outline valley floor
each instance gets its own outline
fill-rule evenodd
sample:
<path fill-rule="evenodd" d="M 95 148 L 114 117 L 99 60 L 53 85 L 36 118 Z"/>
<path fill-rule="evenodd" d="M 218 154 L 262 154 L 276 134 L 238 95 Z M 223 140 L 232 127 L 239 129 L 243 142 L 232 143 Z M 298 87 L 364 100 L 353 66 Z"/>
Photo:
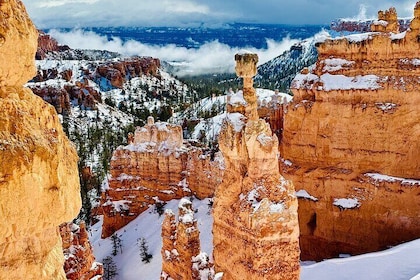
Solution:
<path fill-rule="evenodd" d="M 159 280 L 162 260 L 160 251 L 162 246 L 161 227 L 164 216 L 160 216 L 153 207 L 143 213 L 139 217 L 117 232 L 122 241 L 122 250 L 116 256 L 112 256 L 112 238 L 101 239 L 102 220 L 90 228 L 90 239 L 93 246 L 96 259 L 100 262 L 108 256 L 112 257 L 118 269 L 117 280 Z M 301 280 L 352 280 L 356 279 L 361 280 L 420 280 L 420 239 L 383 251 L 351 257 L 327 260 L 319 263 L 302 262 Z M 211 215 L 210 199 L 201 200 L 194 199 L 193 204 L 196 211 L 195 216 L 198 220 L 201 242 L 201 250 L 211 255 L 212 251 L 212 227 L 213 219 Z M 142 263 L 138 244 L 139 238 L 145 238 L 149 251 L 153 256 L 150 263 Z M 165 209 L 172 209 L 176 214 L 179 200 L 174 200 L 167 203 Z"/>

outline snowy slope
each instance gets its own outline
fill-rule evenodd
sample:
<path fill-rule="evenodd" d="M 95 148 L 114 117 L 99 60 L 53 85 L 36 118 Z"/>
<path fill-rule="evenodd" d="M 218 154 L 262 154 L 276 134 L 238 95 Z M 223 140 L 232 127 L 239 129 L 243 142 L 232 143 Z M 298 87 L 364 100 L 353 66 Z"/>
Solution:
<path fill-rule="evenodd" d="M 345 258 L 327 260 L 319 263 L 311 264 L 303 263 L 301 274 L 301 280 L 408 280 L 420 273 L 420 239 L 380 252 Z M 116 232 L 123 241 L 123 253 L 118 255 L 113 258 L 119 269 L 117 280 L 158 280 L 161 269 L 161 260 L 160 250 L 162 245 L 161 234 L 161 226 L 163 219 L 151 208 L 125 227 Z M 197 209 L 196 217 L 199 225 L 202 251 L 212 254 L 212 236 L 211 232 L 212 222 L 212 217 L 209 213 L 209 199 L 201 200 L 193 199 L 194 209 Z M 107 256 L 111 256 L 112 247 L 110 238 L 104 240 L 100 239 L 101 229 L 101 221 L 90 228 L 90 237 L 96 258 L 100 261 Z M 149 249 L 154 258 L 147 264 L 142 263 L 139 254 L 139 250 L 136 244 L 137 239 L 142 237 L 146 238 Z M 176 213 L 179 200 L 172 200 L 164 208 L 171 209 Z M 420 276 L 412 279 L 418 280 Z"/>
<path fill-rule="evenodd" d="M 123 241 L 123 253 L 112 257 L 112 242 L 110 238 L 104 239 L 100 239 L 102 221 L 91 227 L 89 237 L 93 247 L 95 256 L 99 262 L 107 256 L 111 256 L 118 267 L 118 280 L 158 280 L 160 275 L 162 259 L 160 250 L 162 246 L 161 227 L 163 221 L 164 215 L 160 216 L 154 211 L 154 207 L 150 207 L 149 211 L 143 212 L 140 216 L 123 228 L 117 231 L 117 233 Z M 201 250 L 212 255 L 212 236 L 211 229 L 213 220 L 209 210 L 209 203 L 210 199 L 201 200 L 193 199 L 193 208 L 196 209 L 195 218 L 198 219 L 198 226 L 200 231 L 201 245 Z M 150 263 L 142 263 L 139 253 L 139 249 L 137 245 L 137 239 L 145 237 L 150 252 L 153 256 Z M 180 200 L 172 200 L 166 205 L 164 209 L 171 209 L 177 216 L 178 212 L 177 208 Z"/>

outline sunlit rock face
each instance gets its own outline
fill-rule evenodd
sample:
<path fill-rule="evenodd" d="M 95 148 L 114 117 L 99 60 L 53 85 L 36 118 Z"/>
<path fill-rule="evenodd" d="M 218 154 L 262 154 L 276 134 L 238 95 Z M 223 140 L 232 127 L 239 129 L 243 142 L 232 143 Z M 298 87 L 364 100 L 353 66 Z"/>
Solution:
<path fill-rule="evenodd" d="M 219 138 L 219 147 L 224 156 L 226 168 L 221 185 L 216 190 L 215 194 L 213 235 L 215 268 L 217 272 L 223 272 L 223 280 L 238 279 L 299 279 L 299 230 L 297 212 L 297 200 L 292 183 L 284 179 L 279 173 L 278 158 L 278 139 L 272 132 L 268 123 L 258 118 L 255 90 L 252 86 L 252 78 L 255 74 L 255 68 L 258 58 L 255 54 L 246 53 L 235 55 L 237 75 L 244 77 L 244 98 L 247 104 L 246 110 L 235 111 L 235 107 L 228 108 L 227 118 L 222 128 Z"/>
<path fill-rule="evenodd" d="M 144 127 L 138 127 L 133 135 L 129 135 L 129 144 L 118 148 L 113 154 L 110 169 L 111 176 L 109 180 L 109 188 L 103 193 L 102 204 L 104 219 L 102 237 L 107 237 L 134 219 L 151 205 L 161 204 L 172 199 L 179 199 L 185 196 L 194 195 L 201 199 L 212 196 L 216 186 L 220 183 L 224 169 L 223 160 L 220 155 L 213 155 L 206 153 L 200 148 L 189 145 L 183 141 L 181 126 L 162 122 L 155 122 L 151 116 Z"/>
<path fill-rule="evenodd" d="M 81 204 L 77 163 L 78 158 L 75 150 L 63 132 L 58 116 L 53 108 L 23 86 L 35 73 L 34 55 L 36 50 L 38 33 L 29 18 L 21 1 L 11 0 L 7 1 L 3 0 L 0 4 L 0 154 L 0 222 L 0 279 L 65 279 L 63 267 L 64 260 L 58 228 L 59 224 L 72 219 L 78 214 Z"/>
<path fill-rule="evenodd" d="M 409 240 L 420 237 L 420 220 L 418 214 L 420 210 L 420 125 L 419 121 L 420 87 L 419 33 L 420 23 L 420 4 L 417 3 L 409 30 L 402 33 L 392 33 L 396 28 L 383 32 L 352 35 L 318 44 L 319 59 L 313 72 L 298 74 L 292 84 L 294 102 L 289 105 L 285 116 L 283 136 L 281 144 L 282 172 L 287 179 L 292 180 L 300 196 L 299 206 L 302 258 L 318 260 L 343 253 L 356 254 L 382 249 Z M 386 13 L 396 19 L 394 8 Z M 383 26 L 389 26 L 382 21 Z"/>

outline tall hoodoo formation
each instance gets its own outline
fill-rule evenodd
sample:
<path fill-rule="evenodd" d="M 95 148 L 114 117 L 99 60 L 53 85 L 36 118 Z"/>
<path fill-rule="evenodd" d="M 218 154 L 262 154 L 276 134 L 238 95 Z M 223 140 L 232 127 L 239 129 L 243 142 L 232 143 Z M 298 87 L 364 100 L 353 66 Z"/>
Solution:
<path fill-rule="evenodd" d="M 0 1 L 0 151 L 0 232 L 0 279 L 65 279 L 63 267 L 64 260 L 58 228 L 59 224 L 72 219 L 77 215 L 81 205 L 76 151 L 65 136 L 54 108 L 44 102 L 22 86 L 35 74 L 34 54 L 36 50 L 38 33 L 29 18 L 21 1 Z"/>
<path fill-rule="evenodd" d="M 184 198 L 180 200 L 179 207 L 178 223 L 175 222 L 175 214 L 168 209 L 165 213 L 165 218 L 162 227 L 162 238 L 163 240 L 162 255 L 163 260 L 161 278 L 163 280 L 175 279 L 208 280 L 212 280 L 214 276 L 214 269 L 206 254 L 200 251 L 200 243 L 199 232 L 196 219 L 194 219 L 194 213 L 191 201 Z"/>
<path fill-rule="evenodd" d="M 224 156 L 226 168 L 221 186 L 217 187 L 215 194 L 213 235 L 215 268 L 219 272 L 223 272 L 223 280 L 240 279 L 299 279 L 299 230 L 297 212 L 297 201 L 292 183 L 284 179 L 279 173 L 278 156 L 278 140 L 266 122 L 258 118 L 255 91 L 253 87 L 252 78 L 255 74 L 258 57 L 254 54 L 245 53 L 236 55 L 236 71 L 239 76 L 244 77 L 244 99 L 247 104 L 245 113 L 235 112 L 235 107 L 229 107 L 227 117 L 223 125 L 219 138 L 219 146 Z"/>
<path fill-rule="evenodd" d="M 419 107 L 420 101 L 420 55 L 419 51 L 420 1 L 415 7 L 415 16 L 408 31 L 401 33 L 366 33 L 323 42 L 318 45 L 319 59 L 312 73 L 298 74 L 292 84 L 294 103 L 290 105 L 285 116 L 283 139 L 281 145 L 281 155 L 284 159 L 283 174 L 294 183 L 302 198 L 299 204 L 302 259 L 322 259 L 344 253 L 356 254 L 382 249 L 420 236 L 420 139 Z"/>
<path fill-rule="evenodd" d="M 210 154 L 204 154 L 200 148 L 194 147 L 183 141 L 181 126 L 162 122 L 154 122 L 153 117 L 149 117 L 148 122 L 144 127 L 137 128 L 134 135 L 129 136 L 129 145 L 119 147 L 114 153 L 111 161 L 109 187 L 103 195 L 102 204 L 104 219 L 102 237 L 107 237 L 134 219 L 151 205 L 175 199 L 179 199 L 185 196 L 194 195 L 202 199 L 213 195 L 215 185 L 219 185 L 223 171 L 223 160 L 217 154 L 213 160 Z"/>

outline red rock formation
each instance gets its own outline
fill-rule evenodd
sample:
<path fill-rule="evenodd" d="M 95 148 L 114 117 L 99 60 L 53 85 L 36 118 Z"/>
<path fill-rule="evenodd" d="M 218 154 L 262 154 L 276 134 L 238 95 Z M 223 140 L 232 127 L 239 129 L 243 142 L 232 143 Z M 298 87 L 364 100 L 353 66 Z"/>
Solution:
<path fill-rule="evenodd" d="M 258 118 L 256 93 L 252 86 L 252 78 L 256 72 L 256 65 L 258 58 L 255 54 L 235 55 L 237 63 L 236 69 L 238 76 L 244 77 L 244 97 L 247 104 L 246 109 L 238 108 L 242 114 L 229 108 L 227 120 L 223 125 L 219 138 L 219 146 L 224 156 L 226 167 L 222 183 L 216 188 L 214 203 L 214 219 L 213 232 L 214 256 L 216 271 L 223 272 L 223 280 L 240 279 L 299 279 L 299 231 L 297 215 L 297 201 L 292 183 L 280 176 L 277 157 L 278 151 L 278 140 L 266 122 Z"/>
<path fill-rule="evenodd" d="M 92 248 L 88 238 L 88 234 L 84 223 L 82 223 L 78 226 L 72 223 L 65 223 L 60 226 L 60 233 L 62 240 L 65 259 L 64 268 L 67 279 L 76 280 L 88 280 L 94 277 L 99 280 L 102 279 L 103 272 L 103 268 L 102 264 L 95 262 L 95 258 L 93 254 Z"/>
<path fill-rule="evenodd" d="M 179 214 L 178 223 L 175 222 L 175 216 L 173 212 L 169 210 L 165 212 L 165 218 L 162 227 L 162 232 L 163 246 L 161 251 L 162 255 L 162 269 L 161 280 L 180 279 L 202 280 L 206 279 L 211 280 L 214 276 L 214 270 L 212 265 L 205 253 L 200 253 L 200 243 L 199 232 L 196 219 L 194 219 L 194 214 L 191 201 L 184 198 L 179 202 Z"/>
<path fill-rule="evenodd" d="M 105 78 L 110 81 L 111 85 L 117 88 L 121 88 L 127 77 L 133 78 L 134 77 L 138 77 L 142 75 L 147 75 L 158 76 L 158 69 L 160 66 L 160 60 L 155 58 L 147 57 L 137 57 L 118 61 L 116 61 L 105 63 L 97 67 L 96 72 L 99 77 Z"/>
<path fill-rule="evenodd" d="M 200 198 L 210 197 L 213 193 L 215 186 L 219 184 L 223 169 L 223 165 L 218 157 L 212 161 L 210 155 L 205 155 L 200 149 L 184 144 L 182 137 L 182 131 L 180 126 L 160 122 L 154 123 L 153 118 L 149 118 L 147 126 L 136 129 L 135 134 L 131 139 L 132 143 L 125 147 L 121 146 L 114 152 L 110 166 L 111 177 L 109 181 L 109 187 L 103 195 L 102 201 L 104 214 L 102 237 L 106 237 L 125 225 L 158 201 L 168 201 L 172 199 L 178 199 L 188 195 L 195 195 Z"/>
<path fill-rule="evenodd" d="M 60 46 L 56 40 L 49 35 L 44 32 L 39 30 L 38 42 L 38 46 L 37 51 L 35 57 L 37 60 L 41 60 L 46 58 L 46 54 L 49 52 L 54 52 L 66 50 L 71 49 L 67 46 Z"/>
<path fill-rule="evenodd" d="M 400 34 L 380 33 L 371 33 L 334 40 L 328 40 L 318 45 L 319 59 L 312 73 L 298 75 L 293 82 L 294 103 L 290 105 L 285 116 L 283 139 L 281 145 L 281 155 L 283 159 L 283 175 L 293 181 L 297 189 L 304 193 L 299 206 L 301 237 L 302 259 L 321 259 L 336 256 L 340 253 L 358 254 L 377 250 L 420 237 L 420 160 L 420 128 L 418 119 L 420 99 L 420 66 L 419 55 L 420 3 L 416 4 L 414 19 L 408 31 Z"/>

